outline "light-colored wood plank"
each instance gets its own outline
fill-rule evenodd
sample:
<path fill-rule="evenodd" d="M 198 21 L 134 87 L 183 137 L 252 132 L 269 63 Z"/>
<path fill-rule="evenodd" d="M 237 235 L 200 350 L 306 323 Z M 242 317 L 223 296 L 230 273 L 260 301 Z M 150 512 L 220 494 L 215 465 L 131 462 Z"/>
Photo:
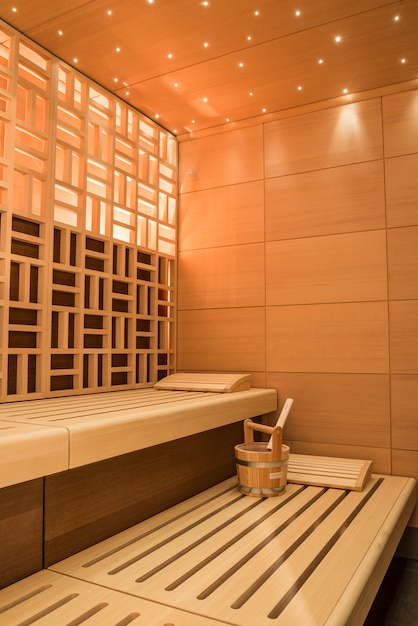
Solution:
<path fill-rule="evenodd" d="M 233 246 L 183 252 L 178 255 L 179 272 L 178 285 L 178 309 L 218 309 L 228 307 L 264 306 L 265 300 L 264 275 L 264 245 L 260 243 L 237 246 Z"/>
<path fill-rule="evenodd" d="M 217 187 L 200 191 L 180 194 L 179 199 L 179 220 L 178 247 L 179 251 L 192 250 L 212 247 L 238 245 L 260 242 L 264 241 L 264 190 L 263 181 L 258 180 L 253 182 Z"/>
<path fill-rule="evenodd" d="M 393 374 L 418 374 L 418 300 L 408 300 L 406 301 L 396 301 L 390 302 L 389 308 L 390 312 L 390 339 L 391 361 L 391 369 Z"/>
<path fill-rule="evenodd" d="M 304 623 L 314 626 L 348 623 L 362 623 L 404 529 L 415 502 L 415 480 L 406 478 L 374 475 L 363 492 L 288 485 L 283 495 L 275 498 L 257 499 L 240 496 L 233 479 L 220 484 L 218 497 L 210 490 L 210 499 L 202 500 L 202 495 L 172 509 L 103 542 L 52 566 L 52 571 L 159 603 L 242 626 L 275 624 L 282 626 L 295 626 Z"/>
<path fill-rule="evenodd" d="M 324 302 L 345 302 L 383 300 L 387 298 L 387 283 L 386 236 L 384 230 L 373 231 L 289 240 L 266 243 L 266 305 L 297 304 L 304 304 Z"/>
<path fill-rule="evenodd" d="M 205 392 L 170 391 L 148 389 L 140 389 L 132 392 L 113 392 L 105 394 L 85 396 L 76 399 L 60 398 L 53 400 L 41 400 L 29 403 L 33 408 L 29 417 L 26 412 L 28 403 L 11 407 L 8 417 L 4 415 L 4 420 L 48 426 L 54 434 L 58 427 L 69 432 L 69 463 L 66 467 L 73 468 L 177 439 L 273 411 L 277 408 L 277 395 L 275 390 L 252 389 L 233 393 L 224 394 Z"/>
<path fill-rule="evenodd" d="M 418 299 L 418 226 L 387 229 L 388 259 L 389 299 L 396 300 Z"/>
<path fill-rule="evenodd" d="M 163 624 L 185 624 L 192 626 L 220 626 L 220 622 L 200 615 L 196 615 L 112 590 L 50 571 L 44 570 L 5 589 L 0 592 L 0 609 L 9 626 L 16 626 L 20 624 L 40 621 L 43 626 L 54 626 L 66 623 L 80 624 L 87 620 L 91 626 L 114 626 L 134 623 L 139 626 L 159 626 Z"/>
<path fill-rule="evenodd" d="M 263 175 L 263 138 L 261 125 L 256 127 L 235 131 L 219 136 L 205 138 L 180 145 L 179 158 L 179 187 L 180 193 L 252 181 L 260 180 Z"/>
<path fill-rule="evenodd" d="M 416 206 L 416 199 L 418 195 L 418 154 L 411 154 L 409 155 L 385 159 L 385 166 L 386 201 L 387 213 L 387 222 L 389 227 L 418 225 L 418 212 Z"/>
<path fill-rule="evenodd" d="M 382 100 L 383 114 L 384 147 L 385 157 L 390 157 L 418 152 L 418 117 L 416 113 L 418 104 L 418 90 L 385 96 Z"/>
<path fill-rule="evenodd" d="M 263 306 L 248 308 L 183 311 L 178 311 L 178 369 L 185 371 L 219 371 L 221 364 L 224 371 L 262 372 L 265 368 L 265 314 Z"/>
<path fill-rule="evenodd" d="M 0 419 L 0 426 L 0 488 L 30 480 L 66 470 L 69 466 L 69 435 L 65 427 L 51 427 L 26 423 L 17 423 Z M 0 418 L 2 414 L 2 408 L 0 405 Z"/>
<path fill-rule="evenodd" d="M 382 302 L 369 303 L 327 304 L 296 306 L 280 306 L 268 307 L 266 312 L 267 366 L 268 371 L 364 373 L 388 373 L 388 325 L 386 304 Z"/>
<path fill-rule="evenodd" d="M 382 158 L 381 109 L 378 99 L 357 103 L 274 122 L 265 125 L 265 174 L 267 178 L 367 161 Z"/>
<path fill-rule="evenodd" d="M 385 213 L 383 179 L 383 166 L 381 160 L 362 163 L 266 179 L 266 241 L 377 229 L 385 228 Z"/>
<path fill-rule="evenodd" d="M 398 449 L 418 451 L 418 428 L 417 417 L 418 395 L 418 375 L 406 375 L 392 375 L 391 380 L 391 416 L 392 444 L 394 448 Z"/>

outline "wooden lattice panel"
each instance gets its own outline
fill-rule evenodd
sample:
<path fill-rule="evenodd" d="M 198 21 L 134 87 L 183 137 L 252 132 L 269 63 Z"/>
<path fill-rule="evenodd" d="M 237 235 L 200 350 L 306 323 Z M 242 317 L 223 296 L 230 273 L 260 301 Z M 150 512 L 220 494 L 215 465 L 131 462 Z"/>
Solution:
<path fill-rule="evenodd" d="M 174 371 L 174 305 L 175 283 L 177 143 L 175 138 L 150 120 L 4 25 L 0 25 L 0 209 L 0 401 L 74 394 L 150 385 Z"/>

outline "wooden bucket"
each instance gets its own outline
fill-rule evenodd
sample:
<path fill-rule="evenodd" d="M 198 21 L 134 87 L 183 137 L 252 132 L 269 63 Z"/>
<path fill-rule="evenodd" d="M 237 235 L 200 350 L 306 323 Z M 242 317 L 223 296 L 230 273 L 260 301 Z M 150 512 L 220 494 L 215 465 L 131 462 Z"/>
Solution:
<path fill-rule="evenodd" d="M 279 495 L 284 492 L 287 482 L 287 472 L 289 453 L 289 447 L 282 444 L 282 427 L 271 427 L 255 423 L 248 419 L 244 423 L 244 443 L 235 446 L 235 454 L 239 491 L 247 495 L 267 497 Z M 272 446 L 271 450 L 267 448 L 267 442 L 254 442 L 253 430 L 264 432 L 272 436 Z"/>

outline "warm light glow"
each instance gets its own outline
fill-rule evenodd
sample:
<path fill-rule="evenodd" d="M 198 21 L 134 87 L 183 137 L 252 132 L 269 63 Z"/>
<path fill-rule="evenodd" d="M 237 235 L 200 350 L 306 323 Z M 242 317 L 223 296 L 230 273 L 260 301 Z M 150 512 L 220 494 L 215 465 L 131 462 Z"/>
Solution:
<path fill-rule="evenodd" d="M 17 8 L 15 7 L 14 7 L 11 9 L 13 10 L 11 11 L 16 13 L 17 12 Z"/>
<path fill-rule="evenodd" d="M 174 54 L 170 53 L 166 56 L 170 59 L 174 58 L 173 57 L 173 55 Z"/>
<path fill-rule="evenodd" d="M 402 58 L 401 61 L 402 64 L 405 64 L 406 63 L 406 59 L 404 58 Z"/>
<path fill-rule="evenodd" d="M 335 41 L 338 43 L 341 42 L 342 38 L 340 35 L 338 35 L 335 37 Z"/>
<path fill-rule="evenodd" d="M 207 103 L 208 102 L 208 98 L 207 97 L 203 97 L 203 102 Z"/>
<path fill-rule="evenodd" d="M 252 40 L 252 36 L 250 34 L 248 37 L 247 35 L 247 40 L 250 41 Z"/>
<path fill-rule="evenodd" d="M 394 21 L 399 21 L 400 20 L 400 16 L 398 15 L 397 14 L 394 18 Z"/>
<path fill-rule="evenodd" d="M 262 111 L 264 113 L 266 113 L 267 109 L 265 108 L 263 108 Z"/>
<path fill-rule="evenodd" d="M 74 58 L 73 61 L 74 63 L 78 63 L 78 58 Z"/>
<path fill-rule="evenodd" d="M 295 14 L 298 18 L 301 14 L 301 11 L 300 10 L 296 10 L 295 13 Z"/>
<path fill-rule="evenodd" d="M 348 89 L 346 88 L 344 88 L 343 91 L 344 94 L 347 94 L 348 93 Z"/>
<path fill-rule="evenodd" d="M 113 79 L 115 83 L 117 83 L 119 79 L 116 77 Z"/>
<path fill-rule="evenodd" d="M 323 64 L 324 62 L 322 58 L 321 57 L 318 61 L 319 64 Z"/>
<path fill-rule="evenodd" d="M 63 35 L 63 31 L 61 30 L 58 31 L 59 36 L 62 36 Z"/>
<path fill-rule="evenodd" d="M 240 68 L 244 67 L 244 63 L 242 62 L 240 62 L 239 65 Z"/>
<path fill-rule="evenodd" d="M 302 86 L 300 84 L 297 89 L 300 91 L 302 90 Z"/>
<path fill-rule="evenodd" d="M 209 45 L 209 43 L 208 42 L 204 42 L 203 46 L 206 47 L 210 46 Z"/>
<path fill-rule="evenodd" d="M 112 10 L 108 10 L 107 13 L 109 16 L 112 15 Z"/>
<path fill-rule="evenodd" d="M 118 54 L 121 50 L 121 48 L 119 47 L 118 48 L 117 46 L 116 51 Z"/>
<path fill-rule="evenodd" d="M 159 118 L 159 114 L 157 112 L 155 115 L 156 120 L 157 119 Z"/>
<path fill-rule="evenodd" d="M 257 9 L 254 13 L 255 16 L 259 16 L 259 12 Z"/>

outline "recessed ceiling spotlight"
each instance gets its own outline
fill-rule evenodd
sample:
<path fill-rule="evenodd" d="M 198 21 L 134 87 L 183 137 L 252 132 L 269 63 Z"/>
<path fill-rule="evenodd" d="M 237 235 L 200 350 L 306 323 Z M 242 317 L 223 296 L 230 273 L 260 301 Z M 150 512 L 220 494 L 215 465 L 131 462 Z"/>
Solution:
<path fill-rule="evenodd" d="M 341 42 L 342 38 L 340 35 L 338 35 L 335 37 L 335 41 L 338 43 Z"/>
<path fill-rule="evenodd" d="M 202 2 L 202 5 L 206 7 L 209 6 L 209 2 L 206 0 Z"/>
<path fill-rule="evenodd" d="M 192 124 L 195 124 L 195 120 L 192 120 Z"/>
<path fill-rule="evenodd" d="M 116 77 L 113 79 L 115 83 L 116 83 L 120 80 Z"/>
<path fill-rule="evenodd" d="M 247 35 L 247 40 L 250 41 L 252 40 L 252 36 L 250 34 L 248 37 Z"/>
<path fill-rule="evenodd" d="M 167 57 L 170 59 L 174 58 L 173 57 L 173 54 L 172 53 L 168 53 Z"/>
<path fill-rule="evenodd" d="M 346 88 L 344 88 L 343 91 L 344 94 L 347 94 L 348 93 L 348 89 Z"/>
<path fill-rule="evenodd" d="M 207 97 L 203 97 L 203 102 L 207 103 L 208 102 L 208 98 Z"/>
<path fill-rule="evenodd" d="M 262 110 L 263 113 L 266 113 L 267 111 L 266 107 L 265 109 L 264 107 Z"/>
<path fill-rule="evenodd" d="M 318 64 L 323 64 L 324 62 L 324 61 L 321 57 L 318 61 Z"/>
<path fill-rule="evenodd" d="M 399 15 L 395 15 L 394 20 L 396 22 L 400 20 L 400 16 Z"/>
<path fill-rule="evenodd" d="M 253 96 L 253 92 L 249 92 L 249 96 Z"/>
<path fill-rule="evenodd" d="M 148 0 L 149 5 L 150 4 L 153 4 L 154 0 Z"/>
<path fill-rule="evenodd" d="M 203 46 L 206 48 L 209 47 L 209 43 L 208 42 L 204 42 Z"/>
<path fill-rule="evenodd" d="M 300 85 L 297 87 L 298 91 L 301 91 L 302 90 L 302 86 Z"/>
<path fill-rule="evenodd" d="M 229 122 L 230 120 L 230 118 L 226 118 L 226 120 L 224 121 Z"/>
<path fill-rule="evenodd" d="M 295 12 L 295 16 L 299 17 L 301 15 L 301 11 L 300 10 L 296 10 Z"/>
<path fill-rule="evenodd" d="M 121 50 L 121 48 L 120 47 L 116 47 L 116 51 L 118 54 Z"/>
<path fill-rule="evenodd" d="M 12 12 L 16 13 L 17 12 L 17 8 L 16 7 L 12 7 Z"/>
<path fill-rule="evenodd" d="M 58 35 L 61 36 L 63 35 L 63 31 L 62 30 L 58 30 Z"/>
<path fill-rule="evenodd" d="M 406 62 L 406 58 L 402 58 L 401 61 L 402 64 L 405 64 Z"/>
<path fill-rule="evenodd" d="M 157 112 L 155 115 L 156 120 L 157 119 L 159 118 L 159 114 Z"/>
<path fill-rule="evenodd" d="M 108 16 L 112 15 L 112 10 L 108 10 L 107 13 L 107 15 L 110 15 Z"/>
<path fill-rule="evenodd" d="M 260 13 L 257 9 L 254 13 L 255 16 L 259 16 Z"/>
<path fill-rule="evenodd" d="M 240 62 L 239 65 L 240 68 L 244 67 L 244 63 L 242 62 Z"/>
<path fill-rule="evenodd" d="M 178 88 L 179 84 L 178 83 L 174 83 L 174 87 L 177 88 Z"/>
<path fill-rule="evenodd" d="M 129 96 L 130 94 L 129 90 L 128 89 L 125 93 L 126 96 Z"/>

